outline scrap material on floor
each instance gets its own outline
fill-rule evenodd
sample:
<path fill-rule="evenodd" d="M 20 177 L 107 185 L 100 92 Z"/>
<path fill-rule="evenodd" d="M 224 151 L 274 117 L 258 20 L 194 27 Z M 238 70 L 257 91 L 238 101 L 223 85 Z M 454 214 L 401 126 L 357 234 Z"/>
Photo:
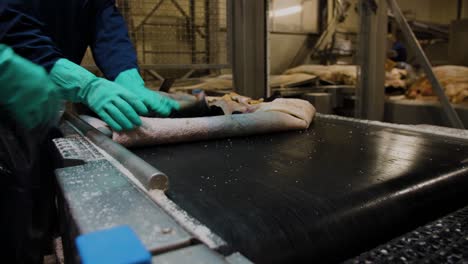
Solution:
<path fill-rule="evenodd" d="M 221 91 L 232 91 L 234 88 L 232 77 L 232 75 L 221 75 L 217 77 L 205 78 L 201 79 L 198 84 L 183 86 L 177 86 L 173 87 L 171 91 L 176 92 L 189 92 L 198 89 L 202 89 L 206 91 L 212 91 L 210 90 Z M 269 83 L 271 88 L 288 87 L 292 87 L 301 85 L 314 83 L 318 79 L 315 75 L 304 73 L 293 73 L 295 74 L 272 75 L 270 77 Z"/>
<path fill-rule="evenodd" d="M 218 98 L 212 97 L 206 98 L 210 107 L 221 108 L 224 115 L 187 118 L 142 118 L 143 125 L 136 130 L 125 132 L 112 132 L 106 124 L 98 119 L 90 117 L 82 117 L 88 122 L 99 130 L 111 136 L 114 141 L 128 147 L 145 146 L 192 141 L 250 135 L 295 130 L 303 130 L 308 128 L 312 121 L 315 114 L 315 109 L 308 101 L 297 99 L 277 99 L 268 103 L 233 94 Z"/>
<path fill-rule="evenodd" d="M 322 81 L 328 83 L 336 85 L 356 85 L 357 79 L 357 65 L 333 65 L 329 66 L 321 65 L 303 65 L 301 66 L 290 69 L 279 75 L 271 75 L 269 81 L 271 88 L 297 87 L 307 85 L 312 86 L 316 86 L 318 81 Z M 171 92 L 189 92 L 197 89 L 201 89 L 208 91 L 228 92 L 234 90 L 232 75 L 227 74 L 216 77 L 201 78 L 195 85 L 176 86 L 172 88 Z"/>
<path fill-rule="evenodd" d="M 211 90 L 229 92 L 233 90 L 233 84 L 232 75 L 228 74 L 224 74 L 226 75 L 222 75 L 215 77 L 208 77 L 197 80 L 195 84 L 183 85 L 177 85 L 177 83 L 171 88 L 171 92 L 190 92 L 194 90 L 201 89 L 208 91 L 213 91 Z"/>
<path fill-rule="evenodd" d="M 357 83 L 357 73 L 358 67 L 355 65 L 302 65 L 285 71 L 284 75 L 299 74 L 299 73 L 316 75 L 321 80 L 336 85 L 346 85 L 355 86 Z M 412 75 L 412 69 L 408 69 L 409 65 L 406 64 L 402 65 L 392 62 L 386 64 L 385 83 L 385 87 L 404 88 L 411 84 L 412 78 L 409 77 Z"/>
<path fill-rule="evenodd" d="M 333 84 L 354 85 L 357 83 L 357 65 L 302 65 L 297 67 L 290 69 L 284 72 L 284 75 L 298 74 L 298 73 L 315 75 L 322 80 Z"/>
<path fill-rule="evenodd" d="M 305 84 L 310 84 L 318 78 L 315 75 L 303 73 L 294 73 L 296 74 L 292 74 L 286 75 L 287 74 L 279 75 L 274 75 L 270 76 L 270 84 L 271 88 L 290 87 L 299 86 Z"/>
<path fill-rule="evenodd" d="M 444 89 L 447 96 L 452 103 L 459 103 L 468 101 L 468 67 L 460 66 L 447 65 L 443 66 L 439 66 L 433 68 L 434 73 L 438 79 Z M 436 97 L 431 85 L 426 76 L 422 76 L 411 86 L 407 94 L 407 97 L 413 99 L 435 99 Z"/>

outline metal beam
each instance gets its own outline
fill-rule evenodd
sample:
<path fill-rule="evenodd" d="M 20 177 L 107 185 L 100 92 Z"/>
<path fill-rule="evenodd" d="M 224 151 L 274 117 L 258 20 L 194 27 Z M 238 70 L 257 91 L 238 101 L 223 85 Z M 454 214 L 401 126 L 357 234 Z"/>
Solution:
<path fill-rule="evenodd" d="M 385 70 L 387 30 L 387 6 L 385 0 L 380 0 L 376 1 L 370 0 L 359 0 L 360 22 L 360 26 L 358 56 L 359 73 L 358 84 L 356 95 L 356 118 L 374 120 L 383 120 L 384 115 L 385 85 Z"/>
<path fill-rule="evenodd" d="M 147 70 L 145 71 L 156 79 L 162 81 L 166 80 L 164 78 L 164 77 L 161 76 L 157 71 L 153 70 Z"/>
<path fill-rule="evenodd" d="M 165 70 L 172 69 L 176 70 L 183 69 L 206 70 L 213 69 L 227 69 L 231 67 L 229 64 L 142 64 L 138 66 L 142 70 Z M 99 69 L 96 65 L 83 65 L 83 67 L 90 71 L 100 70 Z"/>
<path fill-rule="evenodd" d="M 387 0 L 389 7 L 392 12 L 399 27 L 402 32 L 404 37 L 406 41 L 410 46 L 414 53 L 418 61 L 422 66 L 426 74 L 426 75 L 432 86 L 434 91 L 438 97 L 444 111 L 453 127 L 463 129 L 464 127 L 462 122 L 459 117 L 457 113 L 454 109 L 446 95 L 442 86 L 435 75 L 432 69 L 432 65 L 427 57 L 414 34 L 411 29 L 400 8 L 395 0 Z"/>
<path fill-rule="evenodd" d="M 232 55 L 234 85 L 237 92 L 244 95 L 254 98 L 260 98 L 268 96 L 268 54 L 267 41 L 268 35 L 267 20 L 268 0 L 231 0 L 230 2 L 232 13 L 231 24 L 233 36 Z"/>

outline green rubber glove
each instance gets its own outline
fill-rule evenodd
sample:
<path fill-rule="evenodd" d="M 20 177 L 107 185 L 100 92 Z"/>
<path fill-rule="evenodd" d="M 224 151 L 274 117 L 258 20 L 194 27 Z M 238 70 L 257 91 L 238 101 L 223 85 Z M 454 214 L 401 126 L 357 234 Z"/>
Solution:
<path fill-rule="evenodd" d="M 41 67 L 15 54 L 11 48 L 0 44 L 0 103 L 3 109 L 7 110 L 16 121 L 28 129 L 32 129 L 40 125 L 48 124 L 58 117 L 58 113 L 60 102 L 60 97 L 55 85 L 49 78 L 45 70 Z"/>
<path fill-rule="evenodd" d="M 135 94 L 115 83 L 102 78 L 98 78 L 93 74 L 80 66 L 66 59 L 60 59 L 55 64 L 50 73 L 51 78 L 59 87 L 60 92 L 64 98 L 70 101 L 83 103 L 87 105 L 105 122 L 115 131 L 130 130 L 142 124 L 139 115 L 147 115 L 149 111 L 142 100 Z"/>
<path fill-rule="evenodd" d="M 174 110 L 179 110 L 180 106 L 178 102 L 172 99 L 157 92 L 152 91 L 144 86 L 145 84 L 139 73 L 137 69 L 131 69 L 120 73 L 115 80 L 115 82 L 123 87 L 136 94 L 145 104 L 149 110 L 158 114 L 162 116 L 168 116 Z"/>

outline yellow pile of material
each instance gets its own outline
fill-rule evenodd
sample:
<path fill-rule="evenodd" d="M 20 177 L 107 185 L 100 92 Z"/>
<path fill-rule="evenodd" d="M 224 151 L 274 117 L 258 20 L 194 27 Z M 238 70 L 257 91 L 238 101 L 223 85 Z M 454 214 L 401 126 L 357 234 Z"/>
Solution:
<path fill-rule="evenodd" d="M 193 85 L 181 86 L 173 87 L 172 91 L 177 92 L 184 92 L 191 91 L 197 89 L 202 89 L 206 91 L 233 91 L 233 84 L 232 75 L 222 75 L 214 78 L 204 78 L 199 80 L 199 83 Z M 271 75 L 269 80 L 271 88 L 287 87 L 314 81 L 316 78 L 316 76 L 310 74 L 300 73 L 295 74 L 285 75 Z"/>
<path fill-rule="evenodd" d="M 439 66 L 433 68 L 434 73 L 443 87 L 447 96 L 451 102 L 456 104 L 468 101 L 468 67 L 447 65 L 445 66 Z M 427 77 L 423 76 L 412 85 L 407 94 L 407 97 L 414 99 L 424 99 L 424 97 L 434 97 L 435 94 L 429 81 Z"/>
<path fill-rule="evenodd" d="M 283 74 L 288 75 L 301 73 L 304 74 L 308 74 L 316 76 L 322 80 L 331 83 L 338 85 L 356 85 L 357 81 L 357 65 L 328 65 L 330 66 L 322 65 L 303 65 L 288 70 Z"/>
<path fill-rule="evenodd" d="M 191 85 L 181 86 L 176 86 L 171 89 L 172 92 L 186 92 L 198 89 L 202 89 L 207 91 L 214 90 L 229 91 L 233 89 L 233 86 L 232 75 L 220 75 L 222 76 L 215 77 L 211 77 L 203 78 L 199 80 L 199 83 Z"/>

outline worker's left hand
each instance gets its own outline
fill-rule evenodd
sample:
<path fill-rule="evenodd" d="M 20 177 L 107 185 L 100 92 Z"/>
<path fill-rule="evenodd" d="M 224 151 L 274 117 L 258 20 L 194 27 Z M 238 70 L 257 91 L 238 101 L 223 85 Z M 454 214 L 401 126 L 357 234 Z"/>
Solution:
<path fill-rule="evenodd" d="M 139 97 L 139 99 L 143 101 L 150 111 L 154 112 L 161 116 L 169 116 L 173 110 L 179 110 L 180 106 L 178 102 L 168 97 L 153 91 L 145 87 L 144 82 L 139 73 L 137 69 L 131 69 L 123 72 L 119 74 L 115 81 L 119 85 L 129 90 Z"/>
<path fill-rule="evenodd" d="M 44 125 L 48 126 L 57 123 L 59 115 L 58 111 L 61 99 L 56 87 L 47 74 L 45 69 L 25 59 L 14 53 L 12 49 L 0 43 L 0 102 L 1 108 L 7 111 L 13 117 L 14 121 L 20 124 L 27 129 L 32 129 Z"/>

